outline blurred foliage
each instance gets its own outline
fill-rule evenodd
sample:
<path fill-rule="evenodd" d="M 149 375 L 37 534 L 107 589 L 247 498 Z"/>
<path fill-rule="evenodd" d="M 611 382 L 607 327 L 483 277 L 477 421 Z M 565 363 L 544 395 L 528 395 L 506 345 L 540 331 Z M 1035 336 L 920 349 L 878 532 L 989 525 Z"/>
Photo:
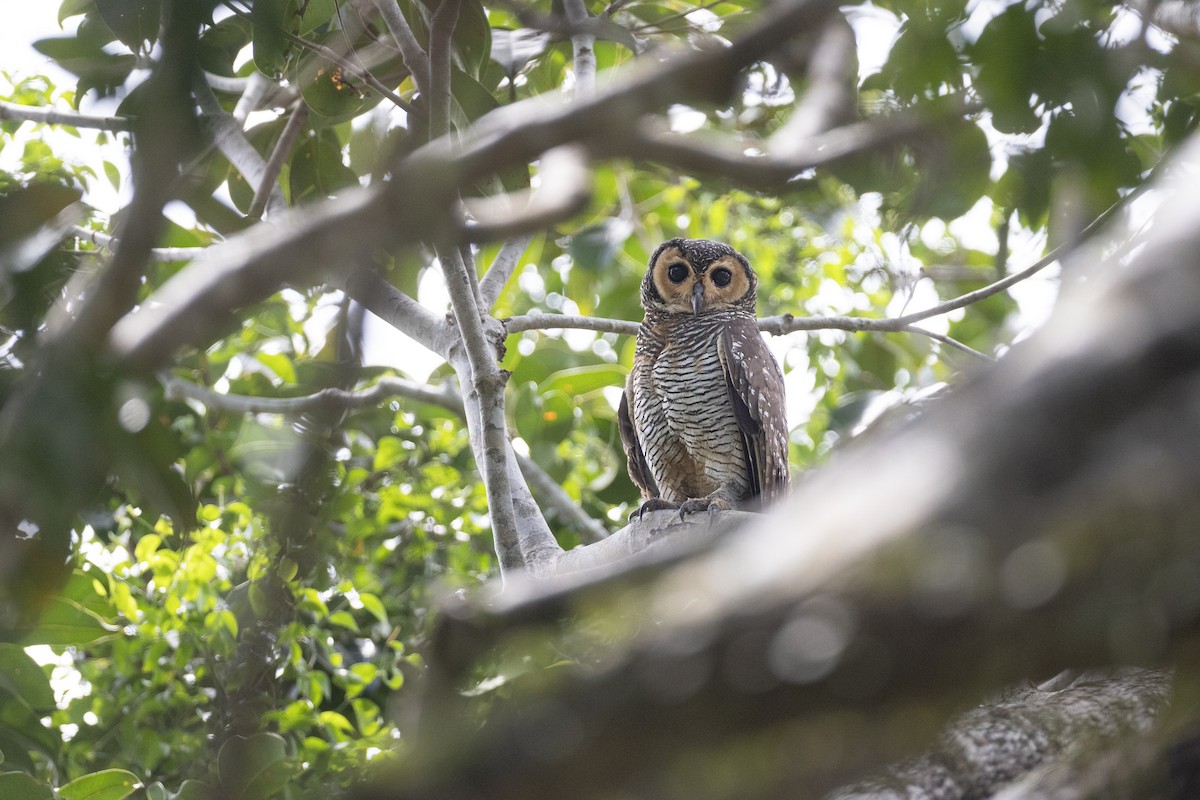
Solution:
<path fill-rule="evenodd" d="M 154 382 L 86 377 L 34 421 L 47 435 L 29 459 L 28 484 L 0 490 L 44 492 L 71 520 L 66 584 L 30 575 L 41 617 L 4 631 L 0 648 L 0 797 L 107 798 L 325 798 L 404 742 L 398 709 L 421 671 L 436 593 L 475 587 L 495 573 L 486 505 L 461 420 L 443 409 L 403 400 L 334 415 L 239 414 L 169 397 Z M 760 274 L 760 314 L 888 316 L 982 287 L 1008 270 L 991 230 L 1039 246 L 1066 239 L 1145 178 L 1164 152 L 1196 128 L 1200 104 L 1197 42 L 1166 37 L 1129 6 L 1088 0 L 1046 0 L 1010 5 L 892 0 L 844 9 L 896 31 L 886 58 L 858 87 L 863 118 L 962 99 L 980 109 L 961 123 L 927 131 L 915 144 L 858 156 L 798 177 L 788 192 L 769 197 L 736 190 L 726 181 L 620 162 L 596 165 L 590 209 L 532 242 L 494 311 L 498 317 L 543 311 L 638 320 L 641 273 L 656 244 L 675 235 L 723 239 L 745 254 Z M 255 0 L 212 7 L 199 39 L 201 67 L 220 77 L 285 77 L 309 108 L 307 127 L 279 177 L 291 205 L 305 204 L 387 176 L 390 155 L 422 144 L 420 104 L 406 115 L 355 76 L 320 59 L 301 39 L 357 54 L 379 80 L 412 104 L 417 90 L 393 48 L 379 44 L 384 25 L 332 0 Z M 70 233 L 73 222 L 111 233 L 123 210 L 91 203 L 103 185 L 120 191 L 126 171 L 111 160 L 71 159 L 66 137 L 107 146 L 128 137 L 0 121 L 0 407 L 14 399 L 70 280 L 104 267 L 93 246 Z M 615 425 L 615 398 L 632 357 L 633 341 L 609 333 L 537 331 L 511 337 L 504 366 L 512 372 L 507 406 L 512 430 L 531 456 L 586 512 L 616 528 L 635 501 Z M 385 366 L 364 366 L 355 354 L 360 337 L 335 291 L 284 292 L 250 309 L 239 329 L 205 350 L 180 355 L 173 375 L 235 395 L 288 397 L 369 383 L 383 374 L 426 376 L 401 342 Z M 775 341 L 788 379 L 794 469 L 809 468 L 888 407 L 951 380 L 967 358 L 921 337 L 820 331 Z M 115 98 L 119 114 L 138 114 L 144 58 L 154 53 L 164 4 L 158 0 L 63 0 L 59 15 L 69 32 L 34 45 L 79 80 L 66 92 L 42 78 L 4 75 L 3 99 L 35 107 Z M 571 44 L 564 36 L 530 30 L 509 5 L 464 0 L 454 40 L 453 117 L 461 130 L 494 108 L 558 90 L 571 81 Z M 587 4 L 597 20 L 600 85 L 668 47 L 709 47 L 755 21 L 758 2 L 635 1 Z M 219 153 L 206 146 L 190 154 L 176 194 L 196 223 L 168 225 L 162 246 L 201 246 L 248 227 L 252 189 Z M 763 63 L 748 72 L 745 92 L 725 108 L 671 110 L 677 125 L 760 145 L 785 121 L 805 79 L 794 70 Z M 929 326 L 989 354 L 1011 341 L 1025 321 L 1011 296 L 999 295 Z M 436 295 L 431 266 L 398 259 L 389 276 L 406 292 Z M 471 694 L 479 704 L 529 665 L 519 659 L 473 676 Z M 424 44 L 436 1 L 401 0 L 400 7 Z M 251 126 L 248 139 L 266 157 L 283 133 L 283 116 Z M 182 265 L 151 264 L 141 290 L 146 298 Z M 564 547 L 579 544 L 578 533 L 546 509 Z M 478 190 L 527 185 L 537 165 Z M 520 5 L 532 14 L 560 14 L 559 4 L 541 0 Z M 77 477 L 100 492 L 60 491 Z M 482 269 L 499 248 L 488 244 L 475 253 Z M 217 91 L 227 111 L 239 96 Z"/>

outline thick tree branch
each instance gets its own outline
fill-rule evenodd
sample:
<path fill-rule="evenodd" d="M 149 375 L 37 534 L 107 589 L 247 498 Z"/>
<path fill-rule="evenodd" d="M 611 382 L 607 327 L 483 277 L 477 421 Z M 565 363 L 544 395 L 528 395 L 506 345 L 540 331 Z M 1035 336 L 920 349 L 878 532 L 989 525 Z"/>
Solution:
<path fill-rule="evenodd" d="M 44 107 L 27 106 L 0 100 L 0 121 L 25 121 L 42 124 L 55 125 L 65 125 L 79 128 L 98 129 L 112 132 L 129 131 L 132 127 L 131 121 L 123 116 L 90 115 Z"/>
<path fill-rule="evenodd" d="M 456 369 L 463 387 L 468 425 L 477 428 L 472 437 L 477 463 L 484 479 L 496 548 L 502 576 L 525 565 L 513 504 L 513 495 L 509 483 L 508 460 L 511 449 L 504 414 L 504 392 L 507 376 L 500 369 L 496 345 L 488 339 L 464 261 L 458 249 L 446 247 L 439 254 L 457 327 L 461 334 L 465 359 L 451 357 L 451 363 Z"/>
<path fill-rule="evenodd" d="M 796 181 L 801 173 L 864 151 L 906 142 L 925 134 L 940 122 L 960 118 L 973 108 L 961 105 L 948 105 L 935 111 L 923 110 L 904 111 L 845 125 L 805 139 L 790 140 L 784 154 L 747 155 L 742 146 L 717 138 L 702 139 L 698 137 L 668 132 L 661 123 L 642 122 L 617 137 L 589 139 L 588 146 L 595 157 L 613 157 L 617 150 L 643 161 L 670 165 L 689 172 L 720 176 L 757 189 L 777 189 Z"/>
<path fill-rule="evenodd" d="M 308 117 L 308 105 L 300 101 L 292 112 L 273 150 L 264 167 L 261 182 L 257 185 L 247 216 L 256 219 L 261 217 L 268 203 L 277 189 L 277 179 L 297 139 L 305 128 Z"/>

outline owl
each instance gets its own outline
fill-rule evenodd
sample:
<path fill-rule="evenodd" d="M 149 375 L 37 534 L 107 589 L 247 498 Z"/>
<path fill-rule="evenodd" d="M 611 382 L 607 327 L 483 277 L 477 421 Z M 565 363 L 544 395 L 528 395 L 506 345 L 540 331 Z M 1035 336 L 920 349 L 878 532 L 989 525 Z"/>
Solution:
<path fill-rule="evenodd" d="M 645 317 L 637 338 L 634 362 L 618 411 L 618 422 L 632 480 L 640 487 L 644 501 L 635 516 L 659 509 L 679 509 L 680 515 L 731 508 L 756 508 L 783 495 L 789 482 L 788 436 L 782 373 L 756 326 L 756 275 L 745 258 L 729 246 L 712 241 L 675 238 L 663 244 L 654 252 L 640 290 Z"/>

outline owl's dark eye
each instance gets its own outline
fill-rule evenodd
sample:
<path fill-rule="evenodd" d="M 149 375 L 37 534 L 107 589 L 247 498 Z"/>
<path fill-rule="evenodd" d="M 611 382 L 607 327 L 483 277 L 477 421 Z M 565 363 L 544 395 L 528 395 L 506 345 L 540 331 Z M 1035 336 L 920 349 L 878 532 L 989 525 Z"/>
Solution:
<path fill-rule="evenodd" d="M 672 283 L 678 284 L 684 281 L 689 274 L 689 270 L 685 264 L 677 262 L 670 265 L 668 269 L 667 276 Z"/>
<path fill-rule="evenodd" d="M 718 287 L 725 287 L 729 285 L 732 279 L 732 273 L 729 269 L 721 267 L 713 271 L 712 276 L 713 283 Z"/>

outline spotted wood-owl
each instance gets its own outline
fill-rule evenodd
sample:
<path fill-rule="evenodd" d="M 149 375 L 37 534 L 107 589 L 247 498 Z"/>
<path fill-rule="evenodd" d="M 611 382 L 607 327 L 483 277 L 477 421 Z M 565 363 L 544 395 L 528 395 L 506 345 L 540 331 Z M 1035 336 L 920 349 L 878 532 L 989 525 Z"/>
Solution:
<path fill-rule="evenodd" d="M 640 290 L 645 316 L 637 339 L 634 363 L 619 407 L 618 420 L 631 478 L 639 486 L 645 501 L 637 513 L 677 507 L 681 515 L 737 507 L 754 507 L 783 495 L 788 483 L 788 437 L 782 372 L 759 333 L 756 322 L 756 275 L 745 258 L 729 246 L 712 241 L 675 238 L 663 244 L 654 252 Z"/>

